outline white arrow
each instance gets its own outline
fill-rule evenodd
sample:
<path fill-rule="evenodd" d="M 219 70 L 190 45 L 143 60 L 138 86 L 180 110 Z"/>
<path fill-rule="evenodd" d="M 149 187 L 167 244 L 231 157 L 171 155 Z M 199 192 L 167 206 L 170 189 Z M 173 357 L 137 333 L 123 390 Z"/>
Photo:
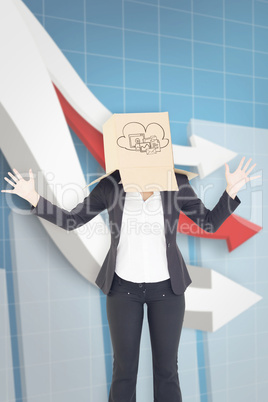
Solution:
<path fill-rule="evenodd" d="M 192 280 L 191 285 L 187 288 L 185 293 L 186 301 L 186 310 L 184 320 L 184 327 L 214 332 L 248 309 L 263 298 L 254 292 L 249 290 L 219 273 L 210 269 L 191 265 L 186 265 Z"/>
<path fill-rule="evenodd" d="M 215 143 L 193 134 L 189 138 L 191 146 L 187 146 L 173 145 L 173 151 L 174 159 L 176 164 L 193 166 L 197 166 L 199 175 L 201 179 L 213 172 L 232 159 L 238 154 L 230 150 Z"/>
<path fill-rule="evenodd" d="M 78 114 L 84 118 L 88 122 L 101 133 L 103 124 L 113 115 L 95 96 L 88 88 L 53 40 L 38 20 L 21 0 L 15 0 L 14 2 L 29 30 L 40 54 L 43 60 L 43 62 L 52 81 L 60 91 L 61 93 Z"/>
<path fill-rule="evenodd" d="M 15 167 L 19 172 L 28 174 L 29 167 L 38 175 L 36 179 L 37 191 L 46 198 L 65 209 L 70 210 L 85 198 L 88 194 L 88 190 L 82 191 L 86 184 L 83 172 L 66 121 L 50 78 L 30 33 L 24 21 L 11 0 L 1 0 L 0 5 L 0 28 L 1 54 L 4 61 L 0 65 L 0 125 L 1 148 L 11 168 Z M 76 230 L 69 233 L 43 219 L 39 220 L 56 244 L 75 269 L 88 280 L 94 284 L 101 265 L 109 248 L 110 242 L 110 234 L 101 216 L 98 215 L 80 230 Z M 88 237 L 92 231 L 92 226 L 97 224 L 104 229 Z M 7 201 L 11 203 L 13 195 L 7 194 Z"/>
<path fill-rule="evenodd" d="M 81 190 L 86 184 L 83 172 L 64 116 L 50 78 L 26 24 L 12 1 L 8 0 L 0 0 L 0 44 L 2 60 L 0 64 L 0 143 L 4 154 L 9 164 L 23 174 L 31 167 L 34 173 L 41 174 L 37 178 L 37 191 L 52 202 L 69 210 L 88 195 L 88 187 L 85 193 Z M 68 232 L 45 220 L 39 219 L 52 240 L 75 269 L 90 282 L 95 284 L 95 280 L 110 244 L 110 235 L 100 214 L 82 228 L 88 230 Z M 27 401 L 31 388 L 32 369 L 30 366 L 32 350 L 22 342 L 19 346 L 25 369 L 24 377 L 23 398 Z M 97 224 L 104 229 L 88 237 L 91 232 L 91 225 Z M 101 298 L 96 297 L 94 301 L 94 308 L 101 312 Z M 24 313 L 28 309 L 24 309 L 19 316 L 19 323 L 29 321 Z M 99 371 L 102 378 L 106 378 L 105 364 L 101 364 Z M 38 310 L 34 310 L 38 313 L 32 316 L 33 321 L 38 322 L 39 318 Z M 95 333 L 102 337 L 102 329 L 100 325 Z M 6 200 L 11 203 L 13 195 L 7 193 Z M 48 248 L 48 242 L 44 240 L 44 248 Z"/>

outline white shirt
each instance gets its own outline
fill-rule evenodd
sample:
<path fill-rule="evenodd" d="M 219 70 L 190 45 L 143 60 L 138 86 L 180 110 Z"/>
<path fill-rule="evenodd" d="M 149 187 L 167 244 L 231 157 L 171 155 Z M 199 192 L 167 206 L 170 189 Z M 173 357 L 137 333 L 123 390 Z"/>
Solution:
<path fill-rule="evenodd" d="M 164 227 L 164 217 L 161 196 L 159 191 L 155 191 L 145 202 L 139 192 L 126 192 L 126 196 L 123 213 L 120 237 L 117 249 L 117 253 L 115 271 L 120 277 L 126 280 L 138 283 L 145 282 L 156 282 L 165 280 L 170 278 L 168 267 L 166 252 L 166 243 Z"/>

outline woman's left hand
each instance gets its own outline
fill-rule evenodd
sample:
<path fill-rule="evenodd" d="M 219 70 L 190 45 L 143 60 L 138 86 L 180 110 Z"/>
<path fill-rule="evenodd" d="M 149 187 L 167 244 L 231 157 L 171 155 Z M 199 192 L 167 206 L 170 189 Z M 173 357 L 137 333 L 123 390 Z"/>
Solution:
<path fill-rule="evenodd" d="M 248 181 L 253 180 L 259 177 L 261 177 L 261 175 L 254 176 L 252 177 L 248 177 L 248 175 L 256 165 L 256 163 L 251 166 L 246 173 L 246 170 L 248 167 L 252 158 L 249 159 L 246 163 L 243 169 L 241 169 L 244 161 L 245 159 L 245 155 L 241 160 L 236 170 L 232 173 L 230 173 L 228 164 L 226 162 L 225 165 L 225 175 L 227 183 L 227 186 L 226 191 L 234 198 L 237 193 Z"/>

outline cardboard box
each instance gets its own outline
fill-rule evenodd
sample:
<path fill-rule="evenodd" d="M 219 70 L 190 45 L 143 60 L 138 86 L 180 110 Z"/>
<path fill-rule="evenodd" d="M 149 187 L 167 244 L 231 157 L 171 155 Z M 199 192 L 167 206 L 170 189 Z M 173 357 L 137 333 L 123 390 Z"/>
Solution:
<path fill-rule="evenodd" d="M 174 168 L 173 153 L 172 147 L 168 112 L 160 112 L 158 113 L 135 113 L 113 114 L 109 120 L 103 125 L 104 146 L 106 174 L 91 182 L 88 186 L 111 174 L 115 170 L 119 170 L 123 187 L 125 192 L 140 191 L 138 192 L 153 191 L 178 191 L 178 187 L 175 175 L 175 172 L 186 174 L 190 180 L 199 174 L 183 170 Z"/>

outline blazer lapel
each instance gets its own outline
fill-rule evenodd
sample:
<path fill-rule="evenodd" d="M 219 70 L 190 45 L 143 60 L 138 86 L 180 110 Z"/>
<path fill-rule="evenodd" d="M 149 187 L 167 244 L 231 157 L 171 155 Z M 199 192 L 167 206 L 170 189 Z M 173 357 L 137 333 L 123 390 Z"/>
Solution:
<path fill-rule="evenodd" d="M 171 205 L 170 202 L 170 197 L 172 193 L 173 192 L 164 191 L 160 191 L 162 202 L 163 211 L 164 219 L 164 224 L 165 234 L 167 234 L 167 225 L 170 220 L 170 218 L 169 214 L 171 214 L 171 211 L 169 211 Z"/>
<path fill-rule="evenodd" d="M 117 195 L 118 199 L 118 203 L 117 201 L 115 205 L 114 212 L 115 216 L 114 217 L 116 225 L 116 231 L 117 229 L 116 237 L 118 240 L 119 242 L 120 237 L 122 221 L 122 219 L 124 207 L 126 195 L 126 192 L 124 191 L 122 183 L 119 184 L 119 181 L 118 183 L 118 189 L 115 191 L 118 191 Z M 120 177 L 119 180 L 117 180 L 120 181 Z"/>

